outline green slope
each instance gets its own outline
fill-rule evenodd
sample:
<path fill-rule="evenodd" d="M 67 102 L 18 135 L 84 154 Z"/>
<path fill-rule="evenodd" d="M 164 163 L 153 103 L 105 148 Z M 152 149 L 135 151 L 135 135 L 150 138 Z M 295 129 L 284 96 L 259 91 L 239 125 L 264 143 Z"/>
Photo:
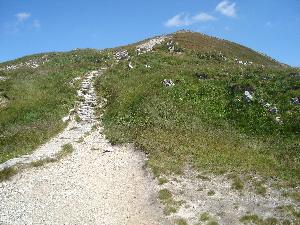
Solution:
<path fill-rule="evenodd" d="M 113 49 L 107 49 L 102 52 L 90 49 L 73 51 L 65 53 L 47 53 L 48 60 L 36 68 L 21 67 L 15 70 L 0 72 L 0 77 L 9 77 L 4 81 L 0 81 L 0 94 L 7 102 L 5 106 L 0 106 L 0 162 L 22 154 L 26 154 L 58 132 L 65 126 L 60 120 L 73 106 L 78 83 L 70 85 L 72 79 L 82 75 L 87 71 L 104 67 L 109 68 L 103 77 L 99 78 L 96 83 L 99 97 L 104 97 L 108 100 L 103 119 L 106 135 L 114 143 L 133 142 L 150 156 L 148 163 L 156 174 L 181 171 L 188 163 L 196 168 L 217 172 L 233 171 L 251 173 L 257 172 L 265 176 L 272 176 L 299 183 L 300 173 L 299 141 L 300 121 L 300 105 L 292 103 L 291 98 L 300 97 L 300 69 L 286 66 L 266 56 L 243 46 L 227 41 L 192 32 L 179 32 L 169 35 L 173 39 L 156 46 L 153 51 L 137 56 L 135 44 Z M 0 64 L 0 68 L 34 60 L 39 61 L 46 54 L 39 54 Z M 131 59 L 115 61 L 113 54 L 120 49 L 127 50 Z M 167 87 L 163 84 L 163 79 L 171 79 L 176 86 Z M 246 99 L 245 90 L 252 94 L 253 100 Z M 129 60 L 135 68 L 129 70 Z M 174 46 L 174 52 L 169 51 L 170 46 Z"/>
<path fill-rule="evenodd" d="M 163 172 L 180 172 L 184 167 L 188 163 L 199 169 L 204 169 L 217 172 L 232 171 L 253 173 L 257 172 L 266 176 L 274 176 L 298 182 L 300 177 L 299 150 L 300 106 L 291 103 L 291 98 L 299 96 L 300 77 L 293 75 L 300 73 L 297 69 L 288 67 L 245 47 L 232 43 L 196 33 L 186 32 L 174 34 L 175 52 L 171 53 L 168 49 L 167 41 L 152 52 L 138 56 L 134 53 L 135 49 L 134 45 L 126 47 L 131 56 L 130 60 L 134 68 L 128 70 L 128 61 L 122 61 L 107 72 L 98 82 L 98 92 L 109 100 L 103 119 L 104 124 L 108 138 L 115 143 L 132 142 L 149 154 L 149 164 L 157 175 Z M 172 87 L 165 87 L 162 83 L 164 79 L 170 79 L 176 84 Z M 245 91 L 251 92 L 254 97 L 249 103 L 245 97 Z M 240 65 L 239 60 L 254 62 L 250 65 Z M 274 106 L 278 109 L 278 113 L 272 113 Z M 144 66 L 150 65 L 151 69 Z M 270 103 L 268 107 L 263 105 Z"/>

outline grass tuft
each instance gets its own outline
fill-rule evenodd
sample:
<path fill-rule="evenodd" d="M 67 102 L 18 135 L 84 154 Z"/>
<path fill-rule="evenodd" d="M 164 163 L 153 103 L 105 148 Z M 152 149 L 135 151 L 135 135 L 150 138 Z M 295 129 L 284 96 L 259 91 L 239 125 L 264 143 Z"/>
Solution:
<path fill-rule="evenodd" d="M 175 222 L 177 225 L 188 225 L 187 221 L 185 219 L 181 218 L 180 219 L 176 219 Z"/>
<path fill-rule="evenodd" d="M 169 215 L 173 213 L 176 213 L 178 209 L 182 203 L 174 200 L 171 192 L 167 189 L 163 189 L 159 191 L 159 193 L 158 197 L 163 204 L 165 205 L 164 212 L 167 215 Z"/>
<path fill-rule="evenodd" d="M 245 224 L 249 224 L 266 225 L 277 225 L 279 221 L 275 218 L 270 217 L 265 219 L 260 218 L 258 215 L 254 214 L 249 214 L 251 215 L 245 215 L 240 218 L 240 222 L 243 222 Z"/>
<path fill-rule="evenodd" d="M 240 191 L 244 189 L 244 184 L 240 177 L 237 175 L 234 175 L 230 176 L 232 180 L 232 189 L 238 190 Z"/>
<path fill-rule="evenodd" d="M 206 224 L 209 225 L 218 225 L 220 224 L 216 221 L 210 221 Z"/>
<path fill-rule="evenodd" d="M 209 190 L 207 194 L 208 196 L 212 196 L 215 195 L 215 191 L 213 190 Z"/>
<path fill-rule="evenodd" d="M 254 187 L 255 193 L 260 195 L 265 196 L 267 191 L 266 187 L 263 185 L 265 183 L 262 181 L 254 181 Z"/>
<path fill-rule="evenodd" d="M 68 143 L 70 144 L 67 144 L 63 145 L 61 151 L 58 153 L 57 158 L 60 159 L 67 156 L 68 155 L 72 154 L 74 151 L 74 146 L 73 148 L 72 144 Z"/>
<path fill-rule="evenodd" d="M 160 185 L 164 185 L 162 184 L 168 183 L 168 179 L 163 177 L 159 177 L 161 178 L 158 178 L 158 184 Z"/>
<path fill-rule="evenodd" d="M 46 165 L 46 164 L 55 162 L 58 160 L 55 158 L 46 158 L 44 159 L 40 159 L 42 160 L 35 161 L 30 164 L 30 166 L 35 167 L 40 167 Z"/>
<path fill-rule="evenodd" d="M 12 177 L 17 174 L 18 170 L 17 172 L 17 168 L 13 167 L 9 167 L 11 168 L 5 168 L 4 170 L 0 171 L 0 182 L 2 182 L 8 180 Z"/>
<path fill-rule="evenodd" d="M 61 150 L 53 157 L 52 158 L 48 157 L 40 160 L 35 161 L 30 164 L 30 166 L 35 167 L 40 167 L 45 165 L 49 163 L 53 163 L 56 162 L 69 155 L 72 153 L 73 153 L 74 149 L 71 143 L 62 146 Z"/>
<path fill-rule="evenodd" d="M 199 174 L 198 173 L 197 178 L 202 180 L 205 181 L 210 181 L 211 180 L 208 176 L 204 176 L 204 175 Z"/>
<path fill-rule="evenodd" d="M 206 213 L 202 213 L 200 216 L 199 220 L 205 222 L 203 221 L 208 221 L 210 218 L 210 216 L 208 212 L 204 212 Z"/>

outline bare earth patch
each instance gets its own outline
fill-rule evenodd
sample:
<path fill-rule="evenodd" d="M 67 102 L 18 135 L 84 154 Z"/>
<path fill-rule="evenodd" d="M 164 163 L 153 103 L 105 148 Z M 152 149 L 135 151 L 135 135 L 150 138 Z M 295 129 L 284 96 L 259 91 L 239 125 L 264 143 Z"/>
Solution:
<path fill-rule="evenodd" d="M 242 184 L 246 186 L 240 187 L 241 184 L 237 185 L 236 177 L 233 178 L 225 175 L 200 174 L 188 168 L 182 176 L 170 176 L 166 178 L 170 181 L 161 185 L 161 190 L 167 190 L 172 194 L 174 202 L 181 202 L 180 207 L 172 214 L 168 217 L 174 221 L 180 219 L 188 222 L 186 224 L 205 224 L 209 223 L 228 224 L 232 225 L 237 224 L 281 224 L 285 221 L 285 224 L 299 224 L 299 213 L 300 207 L 299 203 L 291 198 L 286 198 L 283 194 L 283 190 L 272 188 L 269 184 L 265 184 L 266 192 L 255 193 L 255 189 L 251 188 L 248 183 Z M 266 223 L 272 221 L 277 223 Z"/>

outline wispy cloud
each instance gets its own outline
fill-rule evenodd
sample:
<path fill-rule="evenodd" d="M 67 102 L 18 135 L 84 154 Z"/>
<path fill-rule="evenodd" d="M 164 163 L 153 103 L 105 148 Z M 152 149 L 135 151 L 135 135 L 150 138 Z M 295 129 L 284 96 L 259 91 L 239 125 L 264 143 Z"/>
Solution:
<path fill-rule="evenodd" d="M 21 12 L 19 13 L 18 13 L 14 16 L 18 19 L 16 20 L 21 23 L 26 20 L 31 16 L 31 14 L 26 12 Z"/>
<path fill-rule="evenodd" d="M 14 34 L 18 33 L 22 31 L 29 31 L 38 30 L 41 26 L 41 24 L 39 20 L 34 18 L 32 19 L 31 13 L 27 12 L 20 12 L 14 15 L 14 20 L 5 22 L 4 24 L 4 28 L 3 32 L 4 32 L 7 34 Z"/>
<path fill-rule="evenodd" d="M 204 12 L 201 12 L 193 16 L 188 15 L 190 14 L 182 13 L 178 14 L 169 19 L 166 23 L 165 21 L 165 26 L 170 27 L 191 26 L 190 25 L 200 22 L 204 22 L 213 21 L 217 19 L 213 16 Z"/>
<path fill-rule="evenodd" d="M 273 23 L 269 21 L 265 23 L 265 26 L 269 28 L 272 28 L 273 27 Z"/>
<path fill-rule="evenodd" d="M 33 28 L 39 29 L 41 26 L 40 21 L 36 19 L 34 20 L 33 20 L 32 24 Z"/>
<path fill-rule="evenodd" d="M 236 10 L 235 5 L 236 7 L 236 3 L 231 3 L 231 2 L 227 0 L 224 0 L 222 1 L 217 5 L 215 10 L 226 16 L 231 17 L 236 17 Z"/>
<path fill-rule="evenodd" d="M 230 32 L 232 29 L 230 27 L 226 26 L 224 28 L 225 31 Z"/>
<path fill-rule="evenodd" d="M 172 27 L 187 26 L 191 25 L 191 22 L 189 18 L 185 13 L 180 13 L 182 14 L 178 14 L 168 20 L 165 24 L 165 26 L 170 27 Z"/>
<path fill-rule="evenodd" d="M 203 12 L 201 13 L 200 13 L 196 15 L 192 18 L 195 22 L 202 22 L 213 21 L 217 19 L 213 16 L 209 14 Z"/>

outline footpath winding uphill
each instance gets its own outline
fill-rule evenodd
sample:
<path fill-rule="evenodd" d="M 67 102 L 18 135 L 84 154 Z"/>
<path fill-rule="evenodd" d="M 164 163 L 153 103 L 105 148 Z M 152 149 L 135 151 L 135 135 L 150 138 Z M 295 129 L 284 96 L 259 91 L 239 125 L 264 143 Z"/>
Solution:
<path fill-rule="evenodd" d="M 70 115 L 68 127 L 60 134 L 39 148 L 31 155 L 12 160 L 0 165 L 0 169 L 16 165 L 30 165 L 34 162 L 53 157 L 60 151 L 65 144 L 71 144 L 74 149 L 73 153 L 55 162 L 46 164 L 40 167 L 30 167 L 14 176 L 11 180 L 0 183 L 0 224 L 84 224 L 117 225 L 121 224 L 140 225 L 165 224 L 161 217 L 162 211 L 155 195 L 156 191 L 155 183 L 143 168 L 145 156 L 138 152 L 131 146 L 111 146 L 102 133 L 102 127 L 96 120 L 94 108 L 97 104 L 93 84 L 94 77 L 102 75 L 102 71 L 92 71 L 85 76 L 78 94 L 81 99 L 76 114 Z"/>

